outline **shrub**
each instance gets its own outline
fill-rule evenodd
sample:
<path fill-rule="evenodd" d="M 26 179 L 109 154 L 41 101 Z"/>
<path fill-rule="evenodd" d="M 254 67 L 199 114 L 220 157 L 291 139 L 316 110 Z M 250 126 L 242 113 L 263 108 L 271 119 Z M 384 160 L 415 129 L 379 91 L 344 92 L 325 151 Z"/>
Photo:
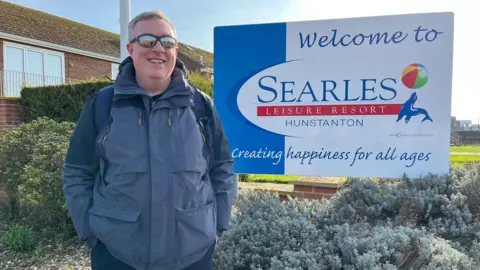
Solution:
<path fill-rule="evenodd" d="M 28 226 L 14 225 L 9 231 L 5 232 L 0 235 L 0 243 L 5 247 L 10 250 L 17 252 L 26 252 L 31 251 L 35 249 L 37 245 L 39 240 L 39 236 L 35 230 Z"/>
<path fill-rule="evenodd" d="M 197 72 L 193 72 L 189 74 L 189 79 L 190 83 L 204 92 L 208 95 L 213 98 L 214 96 L 213 81 L 207 76 L 201 74 Z"/>
<path fill-rule="evenodd" d="M 287 251 L 297 251 L 302 249 L 302 246 L 306 238 L 314 238 L 319 237 L 316 233 L 314 226 L 310 221 L 311 215 L 319 205 L 316 201 L 296 201 L 285 204 L 280 203 L 276 196 L 266 193 L 246 190 L 242 190 L 242 195 L 235 205 L 231 221 L 232 228 L 222 237 L 215 255 L 218 269 L 268 269 L 271 263 L 271 258 L 276 254 L 280 254 Z"/>
<path fill-rule="evenodd" d="M 460 168 L 452 168 L 448 175 L 441 176 L 431 175 L 417 179 L 412 179 L 405 177 L 397 183 L 376 182 L 368 179 L 350 179 L 349 187 L 340 191 L 335 200 L 332 200 L 331 210 L 332 215 L 321 221 L 327 225 L 332 223 L 337 224 L 341 222 L 353 223 L 360 217 L 365 218 L 373 225 L 381 225 L 391 220 L 397 225 L 401 225 L 417 227 L 425 227 L 434 234 L 448 240 L 456 240 L 459 246 L 470 245 L 473 238 L 480 227 L 480 219 L 478 215 L 478 201 L 474 200 L 480 196 L 480 179 L 474 170 L 468 170 Z"/>
<path fill-rule="evenodd" d="M 58 225 L 69 221 L 62 189 L 61 170 L 71 134 L 74 128 L 74 124 L 69 122 L 57 122 L 43 117 L 29 123 L 25 123 L 8 130 L 0 135 L 0 185 L 6 185 L 14 198 L 11 211 L 13 215 L 18 214 L 19 206 L 27 211 L 22 212 L 22 217 L 31 225 Z"/>
<path fill-rule="evenodd" d="M 388 226 L 372 226 L 368 223 L 361 222 L 354 224 L 345 224 L 333 226 L 320 231 L 323 238 L 310 238 L 301 251 L 288 251 L 272 257 L 272 262 L 269 269 L 399 269 L 417 269 L 421 268 L 434 269 L 471 269 L 473 262 L 468 256 L 454 249 L 445 241 L 421 230 L 400 226 L 396 227 Z"/>
<path fill-rule="evenodd" d="M 76 122 L 89 96 L 102 88 L 114 84 L 109 80 L 92 80 L 80 82 L 57 85 L 30 87 L 24 88 L 21 92 L 21 117 L 24 122 L 29 122 L 41 117 L 49 118 L 58 121 Z"/>
<path fill-rule="evenodd" d="M 249 179 L 249 175 L 247 174 L 238 174 L 238 181 L 241 182 L 247 182 Z"/>
<path fill-rule="evenodd" d="M 215 263 L 221 269 L 437 269 L 473 269 L 480 264 L 480 221 L 475 198 L 479 195 L 480 185 L 479 172 L 472 169 L 453 168 L 448 175 L 441 176 L 431 175 L 417 179 L 405 177 L 398 182 L 369 179 L 349 179 L 346 185 L 329 200 L 317 201 L 305 201 L 298 199 L 281 202 L 277 196 L 259 191 L 241 190 L 239 199 L 235 204 L 232 218 L 231 229 L 224 234 L 215 254 Z"/>

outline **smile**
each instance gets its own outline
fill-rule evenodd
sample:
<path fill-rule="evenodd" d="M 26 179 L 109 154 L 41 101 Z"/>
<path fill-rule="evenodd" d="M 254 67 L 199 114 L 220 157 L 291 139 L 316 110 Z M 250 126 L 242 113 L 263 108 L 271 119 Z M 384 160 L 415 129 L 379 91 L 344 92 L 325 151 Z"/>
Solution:
<path fill-rule="evenodd" d="M 165 61 L 160 59 L 149 59 L 149 62 L 157 64 L 161 64 L 166 62 Z"/>

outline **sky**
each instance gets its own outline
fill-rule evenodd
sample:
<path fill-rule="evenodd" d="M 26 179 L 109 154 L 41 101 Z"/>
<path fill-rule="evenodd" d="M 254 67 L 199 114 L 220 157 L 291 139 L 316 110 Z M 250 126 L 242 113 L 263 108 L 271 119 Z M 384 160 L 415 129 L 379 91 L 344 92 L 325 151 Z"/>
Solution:
<path fill-rule="evenodd" d="M 160 9 L 176 24 L 178 36 L 181 42 L 213 52 L 213 30 L 215 26 L 328 19 L 400 14 L 453 11 L 455 16 L 453 80 L 452 105 L 452 115 L 462 120 L 471 120 L 475 123 L 480 122 L 480 90 L 479 83 L 474 81 L 479 75 L 480 49 L 479 51 L 480 35 L 477 27 L 480 25 L 480 17 L 473 0 L 408 0 L 396 1 L 374 0 L 337 0 L 333 1 L 311 0 L 246 0 L 140 0 L 131 0 L 131 17 L 145 10 Z M 119 18 L 119 0 L 7 0 L 10 2 L 39 10 L 116 33 L 120 33 Z"/>

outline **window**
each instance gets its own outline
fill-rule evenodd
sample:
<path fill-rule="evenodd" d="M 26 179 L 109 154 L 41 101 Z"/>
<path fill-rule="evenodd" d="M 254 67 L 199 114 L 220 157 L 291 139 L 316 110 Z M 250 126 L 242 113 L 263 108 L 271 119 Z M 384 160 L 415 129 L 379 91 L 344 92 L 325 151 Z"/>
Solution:
<path fill-rule="evenodd" d="M 115 80 L 118 74 L 119 70 L 119 64 L 115 63 L 112 63 L 112 69 L 111 67 L 112 71 L 111 78 L 113 80 Z"/>
<path fill-rule="evenodd" d="M 60 84 L 65 82 L 64 55 L 58 52 L 8 42 L 4 42 L 4 69 L 3 74 L 4 96 L 20 96 L 20 92 L 23 85 L 34 86 L 45 85 Z"/>

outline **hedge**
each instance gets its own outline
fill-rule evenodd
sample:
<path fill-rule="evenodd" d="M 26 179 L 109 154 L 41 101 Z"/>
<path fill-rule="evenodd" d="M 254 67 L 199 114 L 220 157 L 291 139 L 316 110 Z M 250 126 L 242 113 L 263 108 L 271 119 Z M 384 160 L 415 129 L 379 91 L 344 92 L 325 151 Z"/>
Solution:
<path fill-rule="evenodd" d="M 109 80 L 91 80 L 82 82 L 48 86 L 26 87 L 21 92 L 21 116 L 23 122 L 28 122 L 42 117 L 46 117 L 59 122 L 63 121 L 72 122 L 76 122 L 89 96 L 102 88 L 114 84 Z"/>
<path fill-rule="evenodd" d="M 81 82 L 47 86 L 25 87 L 21 92 L 21 116 L 23 122 L 29 122 L 39 118 L 44 117 L 58 121 L 76 122 L 89 96 L 95 92 L 114 83 L 113 81 L 102 79 L 95 79 Z M 213 82 L 209 78 L 198 73 L 190 73 L 189 77 L 191 84 L 202 90 L 213 98 Z"/>
<path fill-rule="evenodd" d="M 67 150 L 70 137 L 73 132 L 75 124 L 71 122 L 59 122 L 46 118 L 41 118 L 27 123 L 23 123 L 0 134 L 0 186 L 7 187 L 10 194 L 14 200 L 10 203 L 10 213 L 13 218 L 19 217 L 29 224 L 37 226 L 50 226 L 69 223 L 70 221 L 65 203 L 62 186 L 61 171 Z"/>

